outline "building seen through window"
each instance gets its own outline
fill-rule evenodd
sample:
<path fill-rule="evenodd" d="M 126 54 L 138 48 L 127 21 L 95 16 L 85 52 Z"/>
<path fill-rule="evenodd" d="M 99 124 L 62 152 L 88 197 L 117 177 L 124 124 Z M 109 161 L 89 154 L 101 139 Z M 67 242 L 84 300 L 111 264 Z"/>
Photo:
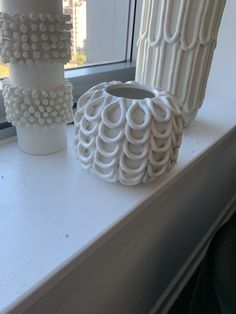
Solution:
<path fill-rule="evenodd" d="M 86 40 L 87 36 L 86 17 L 86 0 L 64 0 L 63 3 L 64 14 L 68 14 L 71 15 L 73 28 L 72 31 L 72 45 L 71 49 L 72 55 L 71 61 L 66 65 L 66 68 L 70 68 L 77 67 L 86 63 L 87 59 L 86 52 Z"/>

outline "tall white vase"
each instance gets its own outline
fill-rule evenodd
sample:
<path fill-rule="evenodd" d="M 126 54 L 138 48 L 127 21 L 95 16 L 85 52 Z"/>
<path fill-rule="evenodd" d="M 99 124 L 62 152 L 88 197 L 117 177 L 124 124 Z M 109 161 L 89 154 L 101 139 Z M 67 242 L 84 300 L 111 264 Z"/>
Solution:
<path fill-rule="evenodd" d="M 197 110 L 201 107 L 204 97 L 205 91 L 217 38 L 218 31 L 225 4 L 225 0 L 144 0 L 143 2 L 141 26 L 138 44 L 138 49 L 136 75 L 136 81 L 141 83 L 158 87 L 171 93 L 177 98 L 183 110 L 183 117 L 186 125 L 190 124 L 197 114 Z"/>
<path fill-rule="evenodd" d="M 71 25 L 69 16 L 63 15 L 62 8 L 62 0 L 0 0 L 0 7 L 2 11 L 0 14 L 0 56 L 2 61 L 9 64 L 9 78 L 3 81 L 3 93 L 7 120 L 16 126 L 19 147 L 23 151 L 30 154 L 49 154 L 60 150 L 66 146 L 66 123 L 72 121 L 72 87 L 70 83 L 64 80 L 64 63 L 68 62 L 70 58 L 70 47 L 71 43 L 70 34 Z"/>

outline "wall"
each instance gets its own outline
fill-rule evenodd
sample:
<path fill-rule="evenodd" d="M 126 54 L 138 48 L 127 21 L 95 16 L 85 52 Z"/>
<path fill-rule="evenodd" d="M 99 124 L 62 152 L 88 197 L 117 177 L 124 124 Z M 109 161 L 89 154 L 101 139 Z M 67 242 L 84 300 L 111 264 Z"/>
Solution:
<path fill-rule="evenodd" d="M 236 21 L 236 0 L 227 0 L 225 10 L 223 16 L 219 34 L 217 47 L 215 52 L 212 66 L 208 83 L 207 89 L 207 93 L 223 96 L 229 98 L 236 99 L 236 95 L 235 91 L 236 85 L 236 39 L 235 35 Z"/>

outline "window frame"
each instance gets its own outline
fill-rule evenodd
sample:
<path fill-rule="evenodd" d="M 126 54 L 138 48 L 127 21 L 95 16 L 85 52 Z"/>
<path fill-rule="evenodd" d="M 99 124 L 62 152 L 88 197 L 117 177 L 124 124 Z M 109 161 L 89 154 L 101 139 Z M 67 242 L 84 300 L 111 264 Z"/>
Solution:
<path fill-rule="evenodd" d="M 136 54 L 134 53 L 135 49 L 135 40 L 139 31 L 139 22 L 141 14 L 140 4 L 143 0 L 129 0 L 129 11 L 126 47 L 126 59 L 123 61 L 111 63 L 107 63 L 84 66 L 79 68 L 65 69 L 65 78 L 70 80 L 73 86 L 73 92 L 75 105 L 79 97 L 91 87 L 104 81 L 109 81 L 116 80 L 126 82 L 124 81 L 134 80 L 135 76 L 135 64 Z M 2 94 L 0 89 L 0 140 L 2 139 L 16 134 L 15 127 L 6 121 L 3 98 Z M 138 6 L 139 10 L 136 10 Z M 0 79 L 0 85 L 2 80 Z"/>

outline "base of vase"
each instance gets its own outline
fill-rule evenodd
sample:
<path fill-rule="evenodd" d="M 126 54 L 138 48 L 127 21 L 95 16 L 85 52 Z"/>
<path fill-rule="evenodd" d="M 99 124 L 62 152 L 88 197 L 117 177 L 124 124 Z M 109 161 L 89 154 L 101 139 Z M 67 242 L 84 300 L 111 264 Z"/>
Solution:
<path fill-rule="evenodd" d="M 182 111 L 182 116 L 184 123 L 184 127 L 188 127 L 193 121 L 195 118 L 197 114 L 198 110 L 194 110 L 196 111 L 188 112 Z"/>
<path fill-rule="evenodd" d="M 59 151 L 63 149 L 66 145 L 66 125 L 55 125 L 48 127 L 43 127 L 35 125 L 35 126 L 20 127 L 16 127 L 19 149 L 28 154 L 37 155 L 45 155 L 54 153 Z"/>

